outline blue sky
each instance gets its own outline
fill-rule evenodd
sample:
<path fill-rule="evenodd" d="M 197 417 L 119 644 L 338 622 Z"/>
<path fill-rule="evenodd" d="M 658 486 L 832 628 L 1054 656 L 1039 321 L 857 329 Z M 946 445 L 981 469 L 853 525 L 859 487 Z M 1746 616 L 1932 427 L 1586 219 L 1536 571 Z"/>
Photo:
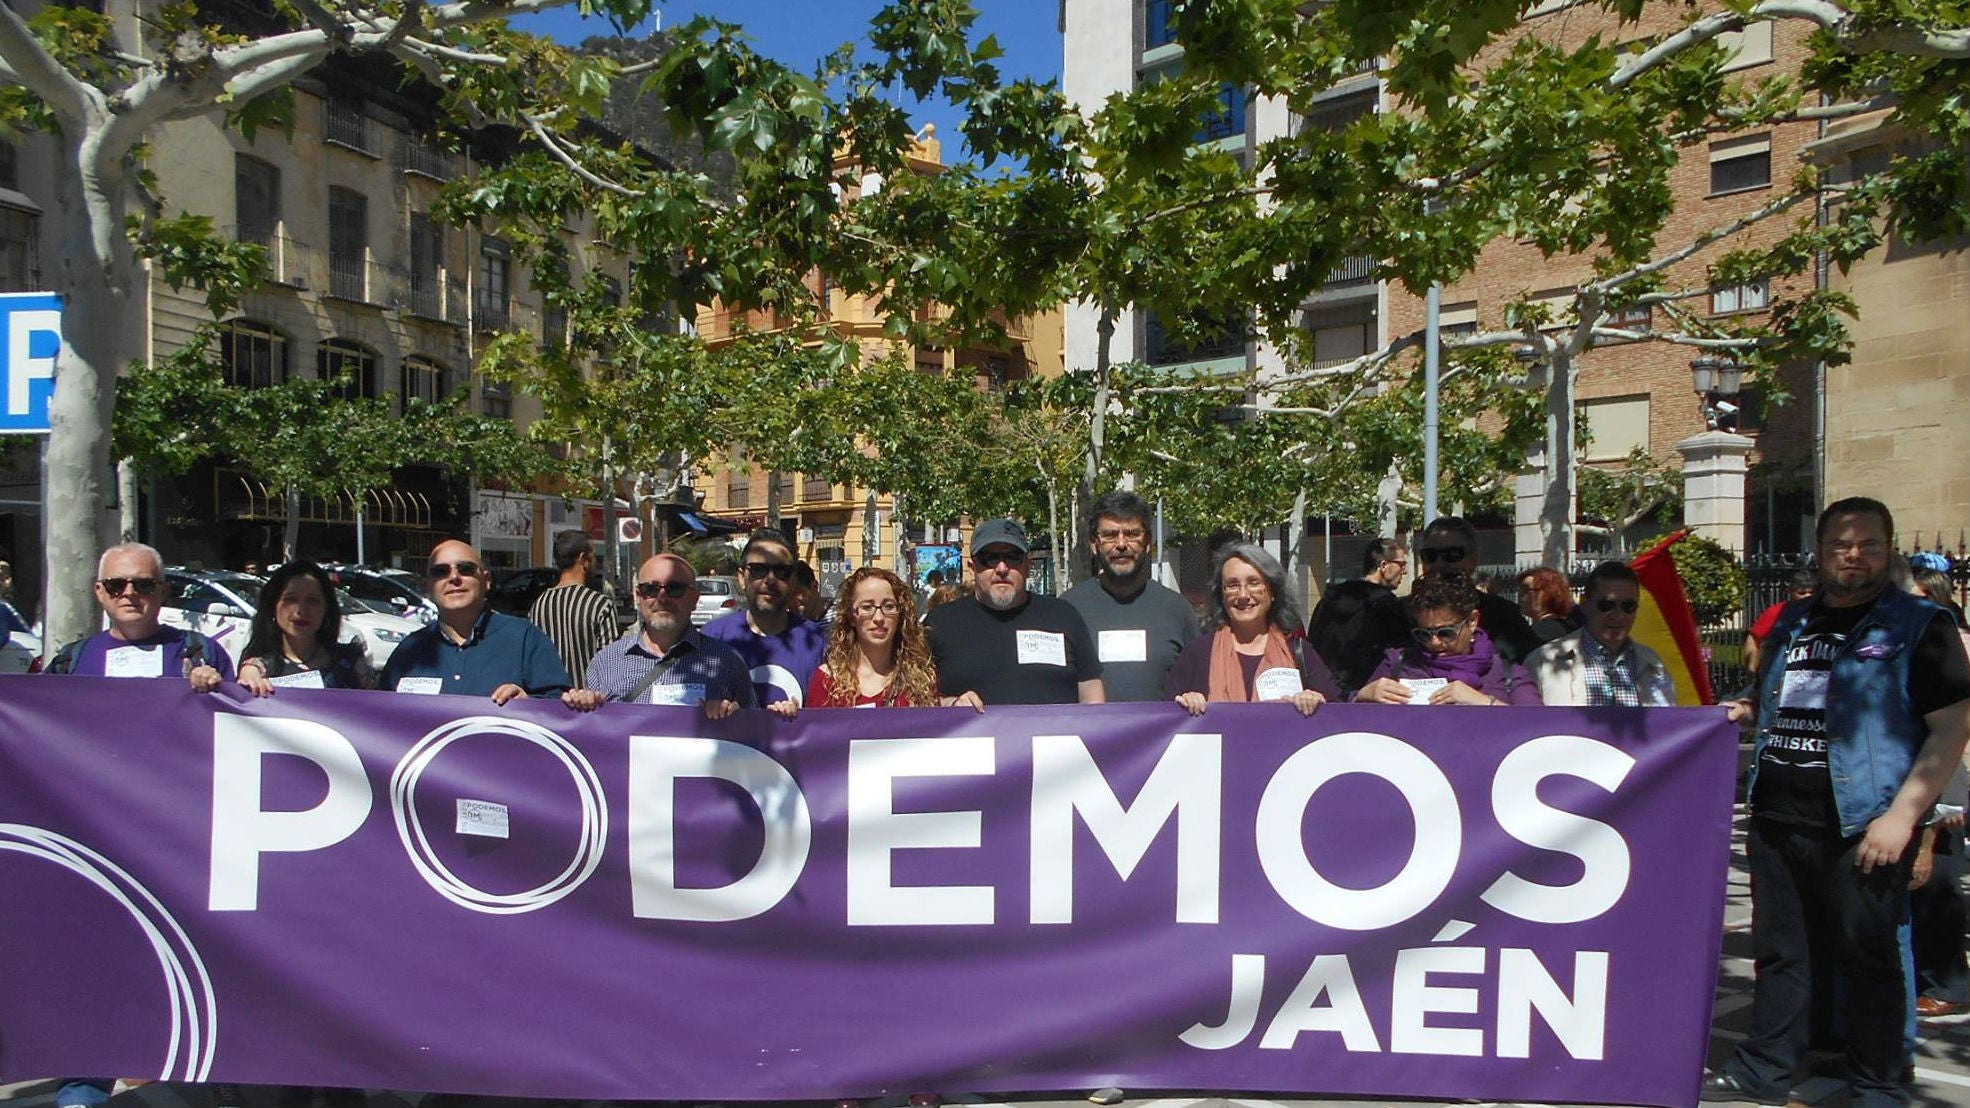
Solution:
<path fill-rule="evenodd" d="M 885 5 L 879 0 L 660 0 L 661 24 L 674 28 L 701 13 L 742 26 L 760 52 L 810 74 L 820 58 L 849 40 L 867 50 L 868 21 Z M 979 14 L 974 33 L 995 36 L 1006 54 L 997 62 L 1006 81 L 1022 78 L 1058 81 L 1062 62 L 1062 42 L 1058 27 L 1059 0 L 973 0 Z M 584 20 L 570 7 L 520 21 L 518 26 L 571 44 L 591 35 L 612 33 L 605 20 Z M 936 101 L 905 105 L 918 125 L 935 122 L 939 137 L 946 141 L 945 161 L 958 159 L 956 117 L 949 105 Z"/>

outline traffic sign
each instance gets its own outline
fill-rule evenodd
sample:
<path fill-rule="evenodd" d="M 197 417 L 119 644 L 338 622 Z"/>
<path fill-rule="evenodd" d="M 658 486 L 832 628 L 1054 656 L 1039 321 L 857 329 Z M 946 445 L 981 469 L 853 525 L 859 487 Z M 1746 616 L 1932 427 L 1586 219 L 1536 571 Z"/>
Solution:
<path fill-rule="evenodd" d="M 54 391 L 56 363 L 62 346 L 62 298 L 48 292 L 23 294 L 0 294 L 0 433 L 47 434 L 51 429 L 49 405 Z"/>
<path fill-rule="evenodd" d="M 641 519 L 633 516 L 627 516 L 617 519 L 618 542 L 626 544 L 636 543 L 642 540 L 644 532 L 644 526 Z"/>

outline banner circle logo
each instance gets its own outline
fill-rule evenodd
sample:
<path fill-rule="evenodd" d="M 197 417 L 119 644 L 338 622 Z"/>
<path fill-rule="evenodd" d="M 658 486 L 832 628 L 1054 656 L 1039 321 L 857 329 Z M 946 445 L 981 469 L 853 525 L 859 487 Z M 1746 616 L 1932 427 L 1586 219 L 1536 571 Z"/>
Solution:
<path fill-rule="evenodd" d="M 52 862 L 78 875 L 112 897 L 140 925 L 162 968 L 172 1013 L 165 1064 L 159 1074 L 160 1080 L 207 1081 L 216 1047 L 217 1003 L 213 985 L 202 958 L 179 923 L 155 896 L 126 871 L 97 852 L 66 836 L 26 824 L 0 823 L 0 850 Z"/>
<path fill-rule="evenodd" d="M 478 715 L 454 721 L 431 731 L 408 751 L 393 772 L 390 790 L 391 807 L 399 836 L 414 867 L 432 888 L 461 907 L 487 914 L 520 914 L 546 907 L 579 888 L 599 867 L 608 826 L 607 807 L 599 777 L 584 755 L 563 737 L 544 727 L 526 721 Z M 425 770 L 446 747 L 462 738 L 485 734 L 505 735 L 528 742 L 553 754 L 570 773 L 580 797 L 582 821 L 580 844 L 564 871 L 535 888 L 515 893 L 488 893 L 458 878 L 435 853 L 414 808 L 415 792 Z"/>

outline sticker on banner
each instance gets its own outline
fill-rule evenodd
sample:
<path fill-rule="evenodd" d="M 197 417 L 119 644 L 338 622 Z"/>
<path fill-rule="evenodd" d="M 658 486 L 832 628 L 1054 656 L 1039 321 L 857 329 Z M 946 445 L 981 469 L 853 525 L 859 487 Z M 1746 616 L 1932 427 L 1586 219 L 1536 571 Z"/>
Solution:
<path fill-rule="evenodd" d="M 1034 630 L 1019 630 L 1017 634 L 1017 663 L 1021 665 L 1042 665 L 1067 666 L 1065 638 L 1063 633 Z"/>
<path fill-rule="evenodd" d="M 1147 660 L 1147 640 L 1146 631 L 1142 629 L 1101 630 L 1098 635 L 1098 655 L 1101 662 L 1141 662 Z"/>
<path fill-rule="evenodd" d="M 646 702 L 658 705 L 693 706 L 703 703 L 706 698 L 706 686 L 701 683 L 679 683 L 675 684 L 658 684 L 651 686 Z"/>
<path fill-rule="evenodd" d="M 509 811 L 506 805 L 493 802 L 460 798 L 457 802 L 456 834 L 502 839 L 509 839 Z"/>
<path fill-rule="evenodd" d="M 443 692 L 443 679 L 436 677 L 404 677 L 399 679 L 395 692 L 417 695 L 435 695 Z"/>
<path fill-rule="evenodd" d="M 1255 700 L 1262 701 L 1289 699 L 1304 690 L 1298 669 L 1287 667 L 1276 667 L 1259 672 L 1255 680 Z"/>
<path fill-rule="evenodd" d="M 1447 679 L 1439 678 L 1404 678 L 1403 682 L 1410 690 L 1409 704 L 1428 705 L 1435 694 L 1447 686 Z"/>
<path fill-rule="evenodd" d="M 277 677 L 269 678 L 269 683 L 275 687 L 321 689 L 326 687 L 321 672 L 311 670 Z"/>
<path fill-rule="evenodd" d="M 156 678 L 162 676 L 163 651 L 160 647 L 147 648 L 131 646 L 112 649 L 105 654 L 105 676 L 113 678 Z"/>

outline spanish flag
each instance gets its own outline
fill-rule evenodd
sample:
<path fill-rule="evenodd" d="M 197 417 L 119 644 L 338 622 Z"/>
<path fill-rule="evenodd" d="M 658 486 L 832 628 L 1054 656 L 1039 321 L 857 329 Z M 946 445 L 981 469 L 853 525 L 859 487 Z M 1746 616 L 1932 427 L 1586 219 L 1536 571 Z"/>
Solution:
<path fill-rule="evenodd" d="M 1633 639 L 1657 651 L 1676 686 L 1679 706 L 1697 706 L 1715 703 L 1695 617 L 1670 551 L 1672 546 L 1693 532 L 1687 527 L 1669 535 L 1631 560 L 1630 565 L 1640 579 L 1640 605 L 1632 631 Z"/>

